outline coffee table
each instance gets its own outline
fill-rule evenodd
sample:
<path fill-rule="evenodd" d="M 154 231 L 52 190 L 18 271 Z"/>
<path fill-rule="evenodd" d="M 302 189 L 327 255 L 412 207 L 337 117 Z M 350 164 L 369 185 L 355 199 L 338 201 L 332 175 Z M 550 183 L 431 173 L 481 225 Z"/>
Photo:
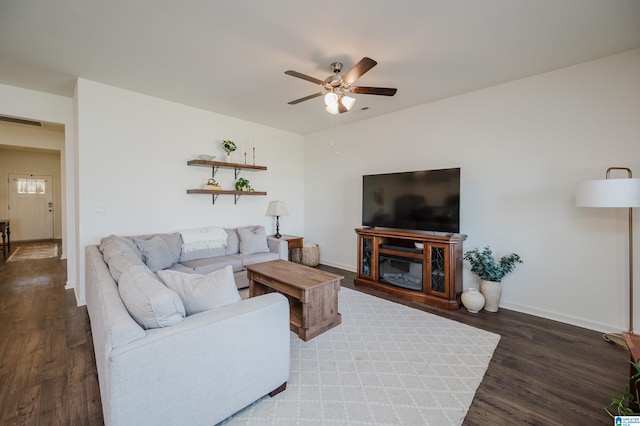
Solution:
<path fill-rule="evenodd" d="M 282 260 L 275 260 L 246 266 L 249 283 L 249 298 L 275 291 L 284 295 L 289 299 L 290 309 L 290 330 L 297 334 L 302 340 L 307 341 L 336 326 L 341 323 L 341 315 L 338 311 L 338 293 L 340 289 L 340 281 L 345 277 L 306 266 Z"/>

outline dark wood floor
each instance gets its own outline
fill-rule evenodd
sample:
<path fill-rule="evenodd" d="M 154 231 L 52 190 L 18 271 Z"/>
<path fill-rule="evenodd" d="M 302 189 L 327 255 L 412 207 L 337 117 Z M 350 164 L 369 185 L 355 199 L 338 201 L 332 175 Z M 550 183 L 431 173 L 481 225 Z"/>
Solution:
<path fill-rule="evenodd" d="M 56 258 L 30 261 L 5 263 L 0 252 L 0 425 L 99 425 L 103 423 L 94 355 L 86 307 L 77 308 L 73 291 L 64 289 L 66 280 L 66 262 Z M 11 244 L 13 251 L 19 244 Z"/>
<path fill-rule="evenodd" d="M 602 341 L 599 333 L 503 309 L 496 313 L 468 314 L 466 310 L 448 311 L 422 304 L 396 299 L 366 288 L 354 287 L 352 273 L 322 266 L 326 270 L 344 275 L 343 285 L 496 333 L 502 337 L 465 420 L 464 425 L 610 425 L 614 423 L 603 410 L 613 395 L 618 395 L 624 386 L 628 371 L 628 353 Z M 101 406 L 88 317 L 85 307 L 76 307 L 72 290 L 64 290 L 66 275 L 66 262 L 55 259 L 6 263 L 0 261 L 0 425 L 102 425 Z"/>

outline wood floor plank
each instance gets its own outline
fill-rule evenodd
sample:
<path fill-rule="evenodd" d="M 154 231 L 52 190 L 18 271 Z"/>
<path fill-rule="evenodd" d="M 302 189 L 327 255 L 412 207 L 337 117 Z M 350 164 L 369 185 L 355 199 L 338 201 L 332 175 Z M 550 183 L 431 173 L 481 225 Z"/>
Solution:
<path fill-rule="evenodd" d="M 64 425 L 69 423 L 69 405 L 71 402 L 69 398 L 68 387 L 68 380 L 66 376 L 60 376 L 44 381 L 41 386 L 40 405 L 39 417 L 42 424 L 53 425 Z"/>

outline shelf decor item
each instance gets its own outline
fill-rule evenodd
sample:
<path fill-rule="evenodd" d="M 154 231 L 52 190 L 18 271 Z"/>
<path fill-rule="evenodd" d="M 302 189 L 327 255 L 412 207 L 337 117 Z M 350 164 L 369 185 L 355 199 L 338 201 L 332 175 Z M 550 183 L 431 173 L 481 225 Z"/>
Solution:
<path fill-rule="evenodd" d="M 214 160 L 216 156 L 215 155 L 201 154 L 196 157 L 196 158 L 200 160 L 210 161 Z"/>
<path fill-rule="evenodd" d="M 483 295 L 477 289 L 473 288 L 469 288 L 461 294 L 461 301 L 467 310 L 471 313 L 477 313 L 484 307 L 485 303 L 485 299 Z"/>
<path fill-rule="evenodd" d="M 216 190 L 222 190 L 222 188 L 220 184 L 213 178 L 209 178 L 207 181 L 206 185 L 204 187 L 205 189 Z"/>
<path fill-rule="evenodd" d="M 227 162 L 231 162 L 231 153 L 237 150 L 237 146 L 236 145 L 233 141 L 229 140 L 223 140 L 222 142 L 222 146 L 224 150 L 226 153 L 226 160 Z"/>
<path fill-rule="evenodd" d="M 284 202 L 282 201 L 270 201 L 266 214 L 267 215 L 276 217 L 276 232 L 274 235 L 275 238 L 279 238 L 282 236 L 279 232 L 279 217 L 289 214 Z"/>
<path fill-rule="evenodd" d="M 465 253 L 463 259 L 468 261 L 471 265 L 471 271 L 477 275 L 480 279 L 480 291 L 485 299 L 485 304 L 484 309 L 489 312 L 497 312 L 502 291 L 501 282 L 505 275 L 513 271 L 518 263 L 523 263 L 519 255 L 513 253 L 504 256 L 496 263 L 491 250 L 488 246 L 481 250 L 477 249 L 471 250 Z"/>
<path fill-rule="evenodd" d="M 629 225 L 628 248 L 629 281 L 628 285 L 629 321 L 628 331 L 633 333 L 633 231 L 632 207 L 640 207 L 640 179 L 632 177 L 632 169 L 621 167 L 611 167 L 607 169 L 605 179 L 591 180 L 581 182 L 577 184 L 575 199 L 576 206 L 583 207 L 618 208 L 628 208 Z M 604 340 L 612 343 L 622 348 L 628 348 L 622 333 L 608 333 L 603 335 Z M 627 178 L 612 179 L 609 174 L 614 170 L 627 172 Z"/>
<path fill-rule="evenodd" d="M 251 192 L 255 190 L 251 187 L 248 180 L 244 178 L 239 178 L 237 182 L 235 184 L 235 190 L 238 191 L 247 191 Z"/>

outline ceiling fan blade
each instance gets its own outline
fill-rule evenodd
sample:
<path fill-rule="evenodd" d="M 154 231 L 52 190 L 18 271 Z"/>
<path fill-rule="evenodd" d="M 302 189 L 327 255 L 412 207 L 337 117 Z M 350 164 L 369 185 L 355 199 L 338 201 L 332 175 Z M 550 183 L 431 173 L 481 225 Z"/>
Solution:
<path fill-rule="evenodd" d="M 325 93 L 323 92 L 319 92 L 314 94 L 313 94 L 296 100 L 288 102 L 289 105 L 294 105 L 310 99 L 312 99 L 323 95 Z"/>
<path fill-rule="evenodd" d="M 353 83 L 364 74 L 376 65 L 378 65 L 376 61 L 368 57 L 364 57 L 346 73 L 342 79 L 345 83 L 349 84 Z"/>
<path fill-rule="evenodd" d="M 349 91 L 353 93 L 360 94 L 382 95 L 385 96 L 394 96 L 398 90 L 395 88 L 389 88 L 373 87 L 357 86 L 355 87 L 351 87 Z"/>
<path fill-rule="evenodd" d="M 321 85 L 324 85 L 325 82 L 316 78 L 300 73 L 296 71 L 290 70 L 286 71 L 285 70 L 285 74 L 302 79 Z"/>

